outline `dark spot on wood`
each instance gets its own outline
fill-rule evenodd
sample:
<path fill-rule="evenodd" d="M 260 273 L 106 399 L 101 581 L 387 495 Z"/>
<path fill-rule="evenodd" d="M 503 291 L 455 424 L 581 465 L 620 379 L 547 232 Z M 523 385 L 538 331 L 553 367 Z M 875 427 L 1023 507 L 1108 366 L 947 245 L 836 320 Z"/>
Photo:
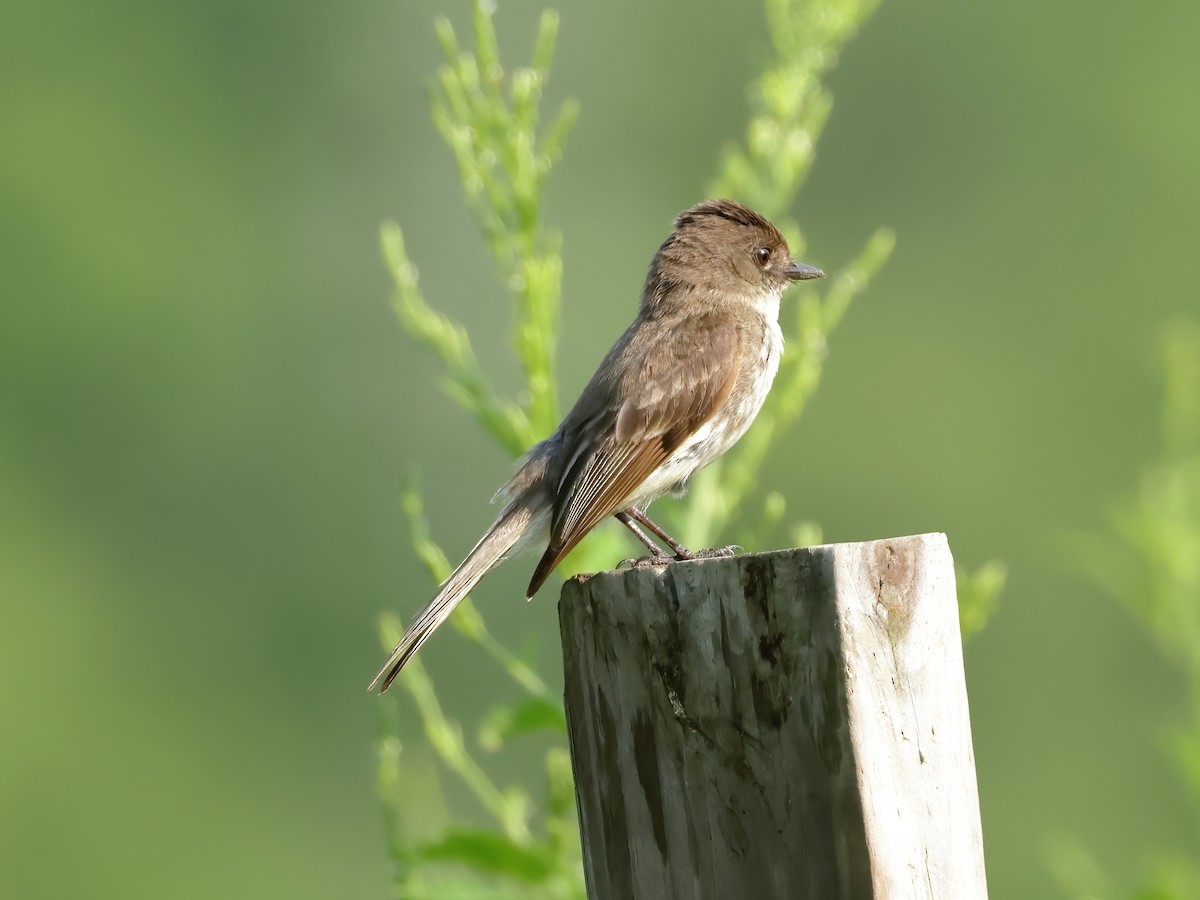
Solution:
<path fill-rule="evenodd" d="M 781 704 L 777 693 L 773 690 L 774 682 L 769 676 L 763 677 L 756 672 L 751 675 L 751 690 L 756 716 L 761 725 L 773 731 L 777 731 L 786 719 L 786 704 Z"/>
<path fill-rule="evenodd" d="M 607 871 L 612 884 L 623 895 L 634 896 L 632 849 L 625 839 L 629 827 L 625 807 L 619 758 L 615 744 L 615 723 L 612 709 L 603 692 L 599 691 L 596 696 L 599 723 L 595 735 L 602 767 L 599 778 L 598 792 L 601 806 L 606 813 L 600 818 Z"/>
<path fill-rule="evenodd" d="M 771 576 L 769 559 L 758 557 L 741 557 L 740 577 L 743 596 L 747 603 L 753 603 L 765 619 L 771 619 L 771 603 L 770 590 Z"/>
<path fill-rule="evenodd" d="M 730 638 L 727 615 L 724 604 L 721 604 L 720 609 L 720 636 L 719 636 L 722 659 L 725 665 L 726 671 L 732 671 L 732 659 L 730 645 Z"/>
<path fill-rule="evenodd" d="M 918 548 L 912 542 L 881 541 L 874 549 L 869 565 L 871 582 L 878 602 L 886 611 L 888 628 L 905 628 L 913 613 L 918 596 L 917 585 L 917 562 L 913 557 Z"/>
<path fill-rule="evenodd" d="M 698 730 L 687 714 L 687 695 L 684 669 L 688 658 L 695 648 L 686 644 L 683 635 L 683 618 L 680 614 L 679 586 L 669 571 L 659 583 L 667 592 L 672 613 L 667 619 L 665 626 L 654 630 L 649 642 L 653 654 L 650 662 L 662 685 L 665 699 L 675 719 L 691 730 Z"/>
<path fill-rule="evenodd" d="M 783 643 L 783 635 L 779 633 L 760 635 L 758 642 L 759 655 L 764 661 L 773 666 L 775 665 L 778 659 L 777 655 Z"/>
<path fill-rule="evenodd" d="M 647 805 L 655 841 L 661 855 L 665 858 L 667 850 L 662 791 L 656 739 L 653 724 L 648 716 L 639 712 L 635 717 L 633 725 L 634 758 L 638 777 Z"/>
<path fill-rule="evenodd" d="M 831 774 L 854 768 L 853 752 L 850 742 L 845 693 L 841 679 L 834 674 L 840 667 L 840 658 L 834 649 L 817 650 L 820 677 L 812 689 L 820 701 L 820 714 L 819 719 L 812 711 L 808 712 L 809 719 L 814 721 L 813 737 L 819 756 Z"/>
<path fill-rule="evenodd" d="M 774 605 L 779 595 L 777 561 L 768 555 L 739 558 L 740 583 L 758 660 L 748 671 L 755 715 L 762 729 L 777 730 L 787 722 L 795 701 L 785 687 L 792 683 L 798 657 L 811 642 L 811 631 L 802 632 L 781 623 L 779 612 Z M 793 617 L 785 614 L 784 619 L 794 623 Z"/>

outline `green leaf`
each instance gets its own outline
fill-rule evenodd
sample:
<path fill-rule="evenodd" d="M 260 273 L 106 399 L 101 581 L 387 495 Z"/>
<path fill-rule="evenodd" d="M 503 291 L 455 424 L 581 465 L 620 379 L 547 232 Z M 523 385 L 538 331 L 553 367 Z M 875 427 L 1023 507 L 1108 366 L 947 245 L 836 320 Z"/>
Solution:
<path fill-rule="evenodd" d="M 568 752 L 564 748 L 556 747 L 548 751 L 546 759 L 546 771 L 548 787 L 548 811 L 552 817 L 565 817 L 569 815 L 574 826 L 574 787 L 572 763 Z"/>
<path fill-rule="evenodd" d="M 458 862 L 478 870 L 515 877 L 530 882 L 544 881 L 553 871 L 554 862 L 540 847 L 520 845 L 495 832 L 477 829 L 455 829 L 449 831 L 438 841 L 417 848 L 416 855 L 423 861 Z"/>
<path fill-rule="evenodd" d="M 956 572 L 959 604 L 960 628 L 964 639 L 982 629 L 995 609 L 1007 578 L 1007 569 L 1000 561 L 992 560 L 982 565 L 972 573 L 960 568 Z"/>
<path fill-rule="evenodd" d="M 515 737 L 540 731 L 549 731 L 562 735 L 566 734 L 565 716 L 560 707 L 541 697 L 531 696 L 512 706 L 500 707 L 493 710 L 481 726 L 479 739 L 482 746 L 489 750 L 497 750 L 506 742 Z"/>

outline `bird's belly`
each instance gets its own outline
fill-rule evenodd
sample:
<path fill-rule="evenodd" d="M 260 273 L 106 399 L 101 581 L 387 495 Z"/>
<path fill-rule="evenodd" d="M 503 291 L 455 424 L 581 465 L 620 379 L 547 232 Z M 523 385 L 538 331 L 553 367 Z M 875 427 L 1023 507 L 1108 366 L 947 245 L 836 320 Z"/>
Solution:
<path fill-rule="evenodd" d="M 783 340 L 778 325 L 772 322 L 762 343 L 761 356 L 744 381 L 737 386 L 724 406 L 676 449 L 674 453 L 647 478 L 631 499 L 630 505 L 641 506 L 671 490 L 729 450 L 747 431 L 764 403 L 778 369 Z"/>

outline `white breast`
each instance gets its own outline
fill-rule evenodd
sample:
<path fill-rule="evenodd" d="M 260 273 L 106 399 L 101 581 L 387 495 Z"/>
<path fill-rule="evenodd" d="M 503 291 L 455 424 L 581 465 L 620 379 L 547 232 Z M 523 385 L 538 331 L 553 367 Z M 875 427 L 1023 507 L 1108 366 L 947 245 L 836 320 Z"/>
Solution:
<path fill-rule="evenodd" d="M 630 504 L 640 507 L 673 488 L 699 470 L 711 463 L 733 446 L 749 428 L 763 405 L 777 372 L 783 348 L 783 338 L 775 314 L 763 316 L 764 336 L 759 349 L 760 355 L 756 366 L 745 366 L 749 371 L 738 375 L 739 380 L 724 407 L 715 414 L 691 436 L 644 482 L 631 499 Z"/>

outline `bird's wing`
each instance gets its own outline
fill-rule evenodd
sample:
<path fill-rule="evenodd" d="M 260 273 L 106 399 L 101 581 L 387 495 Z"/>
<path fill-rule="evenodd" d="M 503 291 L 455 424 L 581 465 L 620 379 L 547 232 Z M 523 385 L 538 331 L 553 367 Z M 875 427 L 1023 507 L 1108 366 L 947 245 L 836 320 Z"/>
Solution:
<path fill-rule="evenodd" d="M 689 318 L 682 327 L 663 330 L 652 340 L 641 343 L 635 335 L 609 359 L 600 371 L 616 369 L 616 378 L 593 378 L 575 407 L 602 411 L 567 435 L 569 445 L 564 447 L 563 458 L 569 460 L 556 493 L 549 545 L 533 575 L 527 595 L 532 596 L 567 553 L 600 521 L 621 509 L 644 480 L 721 407 L 731 394 L 739 368 L 737 324 L 727 316 L 713 314 Z"/>

